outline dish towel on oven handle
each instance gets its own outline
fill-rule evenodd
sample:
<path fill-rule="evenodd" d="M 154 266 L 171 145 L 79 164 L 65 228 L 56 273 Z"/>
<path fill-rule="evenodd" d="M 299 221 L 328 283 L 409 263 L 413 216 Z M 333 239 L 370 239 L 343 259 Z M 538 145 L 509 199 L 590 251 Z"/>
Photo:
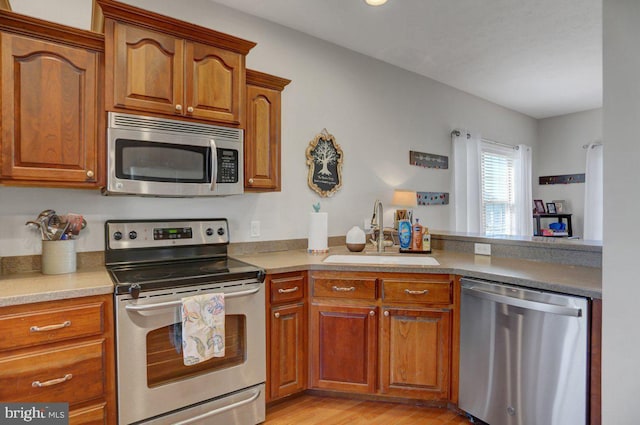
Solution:
<path fill-rule="evenodd" d="M 225 357 L 225 302 L 223 293 L 213 293 L 182 298 L 182 337 L 183 361 L 186 366 L 193 365 L 207 360 L 214 357 Z"/>

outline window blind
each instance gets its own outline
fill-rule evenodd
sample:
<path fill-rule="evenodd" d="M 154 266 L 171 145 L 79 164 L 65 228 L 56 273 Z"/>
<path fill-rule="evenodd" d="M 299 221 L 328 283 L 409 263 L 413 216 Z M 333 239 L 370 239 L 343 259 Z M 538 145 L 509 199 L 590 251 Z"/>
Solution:
<path fill-rule="evenodd" d="M 483 232 L 487 235 L 508 235 L 515 234 L 515 198 L 514 193 L 515 185 L 515 155 L 513 149 L 482 145 L 481 152 L 481 207 Z"/>

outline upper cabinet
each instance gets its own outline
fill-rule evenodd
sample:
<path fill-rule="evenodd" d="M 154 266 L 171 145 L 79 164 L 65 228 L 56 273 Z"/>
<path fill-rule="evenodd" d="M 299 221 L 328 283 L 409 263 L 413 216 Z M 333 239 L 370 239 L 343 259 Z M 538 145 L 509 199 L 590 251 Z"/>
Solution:
<path fill-rule="evenodd" d="M 98 0 L 105 17 L 106 82 L 105 87 L 106 109 L 114 111 L 133 110 L 145 113 L 186 117 L 235 126 L 242 126 L 244 122 L 245 74 L 245 57 L 254 43 L 161 15 L 109 0 Z"/>
<path fill-rule="evenodd" d="M 104 135 L 101 129 L 101 68 L 103 41 L 102 35 L 74 29 L 0 10 L 1 70 L 1 171 L 0 180 L 7 183 L 48 186 L 95 187 L 103 182 Z"/>
<path fill-rule="evenodd" d="M 281 178 L 280 174 L 281 164 L 281 93 L 290 80 L 247 69 L 246 76 L 247 88 L 246 111 L 245 154 L 245 191 L 281 191 Z"/>

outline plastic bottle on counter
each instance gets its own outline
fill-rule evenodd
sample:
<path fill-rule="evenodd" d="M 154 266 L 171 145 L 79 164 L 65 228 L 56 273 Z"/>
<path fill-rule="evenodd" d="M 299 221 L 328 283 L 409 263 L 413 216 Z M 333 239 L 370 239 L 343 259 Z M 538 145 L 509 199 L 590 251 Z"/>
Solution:
<path fill-rule="evenodd" d="M 431 236 L 427 227 L 425 225 L 422 240 L 422 251 L 425 252 L 431 252 Z"/>
<path fill-rule="evenodd" d="M 398 221 L 398 232 L 400 247 L 400 249 L 404 250 L 408 250 L 411 245 L 411 236 L 412 230 L 411 221 L 403 219 Z"/>
<path fill-rule="evenodd" d="M 419 219 L 416 219 L 416 223 L 412 225 L 412 230 L 411 251 L 422 251 L 423 243 L 423 239 L 424 227 L 419 223 Z"/>

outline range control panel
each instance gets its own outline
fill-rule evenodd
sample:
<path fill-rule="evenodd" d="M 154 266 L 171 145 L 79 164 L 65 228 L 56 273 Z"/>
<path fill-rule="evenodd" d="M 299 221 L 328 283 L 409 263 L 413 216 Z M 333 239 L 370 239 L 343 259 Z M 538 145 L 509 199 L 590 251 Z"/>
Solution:
<path fill-rule="evenodd" d="M 227 244 L 229 240 L 227 219 L 214 219 L 212 220 L 169 220 L 147 221 L 107 221 L 106 226 L 106 236 L 109 249 L 160 248 L 166 246 L 204 245 L 215 244 Z"/>

